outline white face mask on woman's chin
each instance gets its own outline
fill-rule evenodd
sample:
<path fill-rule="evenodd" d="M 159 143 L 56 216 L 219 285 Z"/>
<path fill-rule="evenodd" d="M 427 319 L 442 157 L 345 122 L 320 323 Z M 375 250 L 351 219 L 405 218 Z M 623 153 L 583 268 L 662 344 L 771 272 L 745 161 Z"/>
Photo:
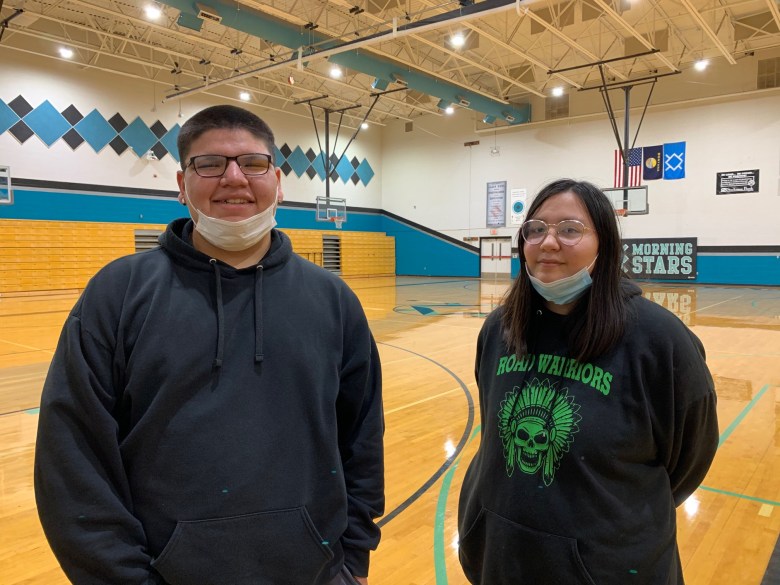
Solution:
<path fill-rule="evenodd" d="M 583 268 L 571 276 L 565 277 L 549 283 L 545 283 L 531 275 L 526 262 L 526 271 L 533 287 L 544 299 L 558 305 L 564 305 L 572 302 L 580 298 L 589 289 L 592 284 L 592 280 L 590 274 L 590 269 L 594 266 L 597 256 L 590 265 Z"/>
<path fill-rule="evenodd" d="M 208 242 L 218 248 L 228 251 L 240 251 L 247 250 L 261 241 L 277 224 L 275 220 L 276 200 L 265 210 L 251 217 L 237 221 L 229 221 L 208 216 L 193 206 L 191 201 L 187 198 L 189 206 L 197 217 L 193 219 L 195 223 L 195 230 Z"/>

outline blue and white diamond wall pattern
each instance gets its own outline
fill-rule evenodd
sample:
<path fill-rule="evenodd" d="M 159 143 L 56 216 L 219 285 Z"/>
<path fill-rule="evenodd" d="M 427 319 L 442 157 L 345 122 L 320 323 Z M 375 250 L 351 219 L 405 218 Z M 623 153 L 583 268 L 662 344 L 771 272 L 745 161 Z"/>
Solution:
<path fill-rule="evenodd" d="M 176 149 L 176 141 L 180 128 L 178 123 L 168 130 L 158 119 L 150 128 L 139 116 L 128 123 L 121 114 L 117 113 L 107 119 L 95 109 L 85 116 L 72 104 L 60 112 L 47 100 L 34 108 L 23 96 L 19 95 L 9 102 L 0 101 L 0 134 L 8 132 L 23 144 L 35 135 L 49 147 L 60 138 L 74 150 L 85 142 L 97 153 L 101 152 L 108 144 L 118 156 L 130 148 L 139 158 L 151 150 L 160 159 L 169 154 L 178 162 L 178 155 Z"/>
<path fill-rule="evenodd" d="M 176 141 L 181 127 L 178 123 L 169 129 L 158 119 L 149 127 L 138 115 L 129 123 L 119 112 L 106 119 L 96 108 L 84 116 L 73 104 L 60 111 L 47 100 L 35 107 L 20 95 L 9 102 L 0 99 L 0 135 L 8 131 L 21 145 L 35 135 L 49 147 L 61 138 L 73 151 L 86 142 L 96 153 L 100 153 L 107 145 L 119 156 L 130 148 L 139 158 L 151 150 L 159 160 L 168 155 L 179 163 Z M 311 181 L 316 176 L 325 181 L 324 153 L 309 148 L 304 152 L 300 146 L 291 147 L 286 143 L 275 149 L 276 164 L 286 176 L 294 172 L 299 179 L 305 174 Z M 350 182 L 367 186 L 375 174 L 368 161 L 331 155 L 331 181 Z"/>
<path fill-rule="evenodd" d="M 300 146 L 291 147 L 286 143 L 279 148 L 275 150 L 276 165 L 281 169 L 286 177 L 292 173 L 300 178 L 305 174 L 312 181 L 316 175 L 323 182 L 325 178 L 325 156 L 323 152 L 316 153 L 311 147 L 305 153 Z M 330 178 L 333 183 L 340 179 L 345 184 L 351 181 L 355 185 L 361 183 L 366 187 L 375 174 L 369 163 L 365 158 L 361 161 L 356 157 L 349 159 L 344 154 L 339 160 L 334 153 L 330 155 L 330 165 L 331 171 Z"/>

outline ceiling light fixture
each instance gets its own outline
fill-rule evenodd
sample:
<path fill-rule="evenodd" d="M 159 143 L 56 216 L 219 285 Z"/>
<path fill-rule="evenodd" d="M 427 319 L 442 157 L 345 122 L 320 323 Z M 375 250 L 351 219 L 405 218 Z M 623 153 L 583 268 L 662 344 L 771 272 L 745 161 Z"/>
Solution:
<path fill-rule="evenodd" d="M 335 79 L 339 79 L 342 77 L 343 73 L 340 67 L 336 65 L 335 65 L 331 67 L 330 72 L 330 76 Z"/>
<path fill-rule="evenodd" d="M 367 122 L 363 122 L 361 125 L 361 127 L 363 130 L 367 130 L 369 128 L 369 124 Z"/>
<path fill-rule="evenodd" d="M 249 93 L 245 91 L 241 91 L 243 92 L 240 92 L 239 97 L 242 101 L 249 101 L 251 97 Z"/>
<path fill-rule="evenodd" d="M 444 110 L 446 114 L 450 115 L 454 113 L 454 108 L 452 105 L 448 105 Z"/>
<path fill-rule="evenodd" d="M 59 53 L 63 58 L 68 59 L 72 58 L 74 53 L 72 49 L 65 47 L 60 47 L 59 49 Z"/>
<path fill-rule="evenodd" d="M 694 64 L 694 68 L 698 71 L 703 71 L 708 67 L 709 63 L 710 62 L 706 59 L 698 59 Z"/>
<path fill-rule="evenodd" d="M 453 47 L 460 48 L 465 45 L 466 40 L 462 33 L 458 32 L 450 37 L 450 43 Z"/>
<path fill-rule="evenodd" d="M 563 87 L 558 87 L 552 88 L 552 92 L 551 92 L 554 97 L 559 97 L 563 95 L 564 91 Z"/>
<path fill-rule="evenodd" d="M 156 20 L 160 18 L 162 14 L 161 8 L 156 4 L 150 4 L 145 7 L 145 14 L 149 19 Z"/>

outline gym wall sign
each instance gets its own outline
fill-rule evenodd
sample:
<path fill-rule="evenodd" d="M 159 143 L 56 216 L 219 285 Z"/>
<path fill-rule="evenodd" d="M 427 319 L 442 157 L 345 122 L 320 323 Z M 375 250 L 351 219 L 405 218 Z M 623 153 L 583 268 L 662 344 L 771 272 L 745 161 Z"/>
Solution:
<path fill-rule="evenodd" d="M 748 170 L 725 172 L 718 172 L 716 182 L 716 195 L 738 193 L 757 193 L 759 190 L 759 169 Z"/>
<path fill-rule="evenodd" d="M 653 239 L 623 239 L 623 251 L 622 268 L 624 272 L 637 279 L 670 280 L 695 280 L 697 273 L 696 260 L 697 256 L 697 238 L 657 238 Z"/>

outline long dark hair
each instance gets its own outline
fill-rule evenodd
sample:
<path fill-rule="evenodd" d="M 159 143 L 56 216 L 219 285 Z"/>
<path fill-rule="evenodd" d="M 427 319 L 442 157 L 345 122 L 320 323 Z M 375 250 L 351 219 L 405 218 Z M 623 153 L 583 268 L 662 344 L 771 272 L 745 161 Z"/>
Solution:
<path fill-rule="evenodd" d="M 625 301 L 626 293 L 621 290 L 621 260 L 622 256 L 621 239 L 613 206 L 605 194 L 597 187 L 591 183 L 569 179 L 559 179 L 545 186 L 534 199 L 527 213 L 527 219 L 533 219 L 538 210 L 549 197 L 570 191 L 581 200 L 589 214 L 598 238 L 598 258 L 591 275 L 592 285 L 585 295 L 578 300 L 568 318 L 569 327 L 568 340 L 569 346 L 578 360 L 586 361 L 607 351 L 619 341 L 623 334 L 628 313 Z M 524 242 L 520 236 L 518 243 L 521 265 L 521 269 L 503 303 L 502 327 L 505 342 L 518 356 L 528 353 L 533 341 L 535 312 L 542 307 L 543 301 L 530 284 L 525 268 Z"/>

